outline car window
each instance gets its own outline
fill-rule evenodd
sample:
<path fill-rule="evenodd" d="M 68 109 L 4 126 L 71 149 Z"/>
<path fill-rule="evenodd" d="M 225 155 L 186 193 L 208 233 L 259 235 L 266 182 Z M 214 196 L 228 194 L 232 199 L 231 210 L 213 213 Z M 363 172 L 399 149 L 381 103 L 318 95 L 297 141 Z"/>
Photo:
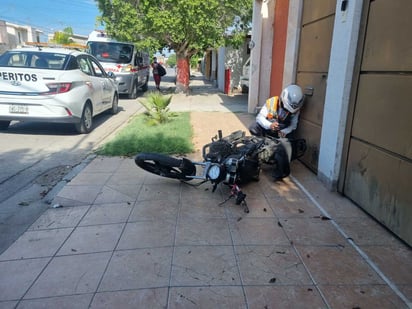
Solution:
<path fill-rule="evenodd" d="M 130 63 L 132 59 L 133 53 L 133 47 L 130 45 L 123 45 L 120 50 L 119 62 L 122 63 Z"/>
<path fill-rule="evenodd" d="M 37 57 L 33 57 L 31 63 L 32 61 L 32 66 L 38 68 L 42 69 L 46 69 L 49 68 L 49 64 L 47 59 L 46 58 L 35 56 Z"/>
<path fill-rule="evenodd" d="M 68 60 L 67 67 L 66 65 L 66 70 L 75 70 L 79 69 L 79 65 L 76 57 L 70 56 Z"/>
<path fill-rule="evenodd" d="M 88 42 L 88 52 L 97 58 L 99 61 L 103 62 L 122 63 L 126 64 L 131 62 L 133 57 L 134 47 L 132 44 L 112 42 Z"/>
<path fill-rule="evenodd" d="M 25 66 L 25 64 L 27 60 L 27 56 L 22 54 L 13 54 L 15 55 L 11 55 L 10 59 L 9 57 L 8 65 L 11 66 L 21 67 Z"/>
<path fill-rule="evenodd" d="M 63 54 L 58 53 L 28 50 L 22 50 L 20 51 L 15 50 L 11 51 L 4 52 L 0 57 L 0 66 L 9 67 L 19 67 L 36 68 L 56 70 L 64 70 L 65 64 L 68 60 L 69 55 Z"/>
<path fill-rule="evenodd" d="M 81 71 L 91 76 L 103 77 L 107 77 L 107 75 L 100 63 L 95 59 L 90 56 L 83 55 L 79 57 L 78 58 L 78 63 Z"/>
<path fill-rule="evenodd" d="M 24 67 L 28 65 L 27 54 L 8 52 L 4 52 L 0 57 L 0 66 L 9 67 Z"/>
<path fill-rule="evenodd" d="M 79 67 L 82 72 L 88 75 L 94 75 L 91 67 L 87 58 L 85 57 L 79 57 L 78 60 Z"/>
<path fill-rule="evenodd" d="M 92 64 L 92 65 L 94 72 L 95 76 L 102 77 L 106 77 L 106 74 L 104 70 L 100 64 L 99 62 L 94 59 L 90 57 L 89 60 Z"/>
<path fill-rule="evenodd" d="M 67 60 L 68 56 L 59 54 L 61 55 L 51 54 L 53 55 L 49 55 L 48 60 L 48 62 L 49 68 L 54 69 L 62 70 L 64 67 L 65 63 Z"/>

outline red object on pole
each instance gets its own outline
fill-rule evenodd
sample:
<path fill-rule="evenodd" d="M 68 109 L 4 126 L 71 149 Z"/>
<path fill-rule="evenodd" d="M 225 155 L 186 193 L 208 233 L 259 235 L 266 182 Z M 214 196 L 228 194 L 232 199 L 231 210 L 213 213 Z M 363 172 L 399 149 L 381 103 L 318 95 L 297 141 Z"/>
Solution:
<path fill-rule="evenodd" d="M 225 68 L 225 81 L 224 92 L 225 94 L 229 94 L 230 90 L 230 83 L 231 75 L 231 71 L 228 67 L 226 70 Z"/>

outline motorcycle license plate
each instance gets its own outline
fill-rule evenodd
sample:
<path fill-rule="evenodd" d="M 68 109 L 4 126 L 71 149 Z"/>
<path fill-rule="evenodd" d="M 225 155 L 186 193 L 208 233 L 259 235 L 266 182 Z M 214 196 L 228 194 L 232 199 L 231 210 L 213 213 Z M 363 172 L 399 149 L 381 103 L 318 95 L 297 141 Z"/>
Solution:
<path fill-rule="evenodd" d="M 29 109 L 28 106 L 24 105 L 20 105 L 14 104 L 13 105 L 9 105 L 9 111 L 10 113 L 21 114 L 27 114 L 29 113 Z"/>

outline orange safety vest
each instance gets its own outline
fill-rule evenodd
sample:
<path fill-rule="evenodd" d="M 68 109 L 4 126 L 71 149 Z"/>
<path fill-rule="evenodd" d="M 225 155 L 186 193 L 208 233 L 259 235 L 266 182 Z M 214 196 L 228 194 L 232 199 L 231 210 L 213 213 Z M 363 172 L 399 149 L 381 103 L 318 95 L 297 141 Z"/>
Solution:
<path fill-rule="evenodd" d="M 285 112 L 281 117 L 278 113 L 279 102 L 279 98 L 277 95 L 266 100 L 266 105 L 268 112 L 268 114 L 266 118 L 269 120 L 276 119 L 277 121 L 289 123 L 288 117 L 290 113 L 289 111 L 285 110 Z"/>
<path fill-rule="evenodd" d="M 279 103 L 279 98 L 277 95 L 266 100 L 266 105 L 268 112 L 267 119 L 270 120 L 274 118 L 277 118 L 277 111 Z"/>

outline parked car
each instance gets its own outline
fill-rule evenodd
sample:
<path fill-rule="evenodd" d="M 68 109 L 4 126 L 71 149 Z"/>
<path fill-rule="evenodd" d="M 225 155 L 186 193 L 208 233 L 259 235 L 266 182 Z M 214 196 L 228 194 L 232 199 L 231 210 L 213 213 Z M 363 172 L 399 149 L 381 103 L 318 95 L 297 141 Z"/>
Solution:
<path fill-rule="evenodd" d="M 107 73 L 95 57 L 87 53 L 69 49 L 44 47 L 27 47 L 7 51 L 0 56 L 0 130 L 6 130 L 9 126 L 11 121 L 32 121 L 66 123 L 73 123 L 78 133 L 89 133 L 92 129 L 93 117 L 107 110 L 114 114 L 118 113 L 118 87 L 113 73 Z"/>

